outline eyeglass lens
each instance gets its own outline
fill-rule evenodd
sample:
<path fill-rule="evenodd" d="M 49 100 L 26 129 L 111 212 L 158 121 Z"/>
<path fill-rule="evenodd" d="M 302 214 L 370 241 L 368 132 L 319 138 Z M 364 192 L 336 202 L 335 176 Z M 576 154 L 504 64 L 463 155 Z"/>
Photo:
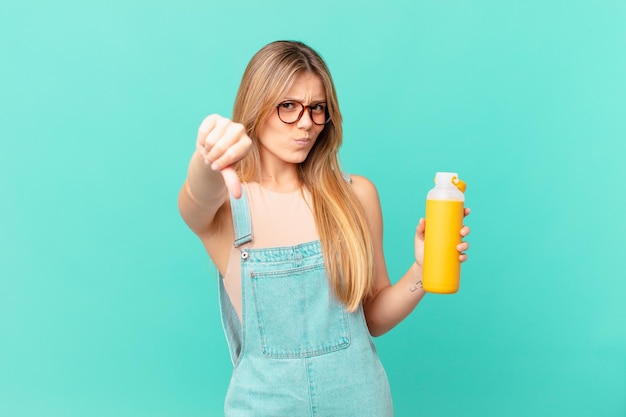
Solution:
<path fill-rule="evenodd" d="M 302 103 L 294 101 L 286 101 L 281 103 L 277 107 L 279 119 L 285 123 L 290 124 L 299 121 L 304 113 L 304 109 L 308 108 L 311 119 L 315 124 L 322 125 L 328 123 L 330 119 L 327 114 L 326 107 L 326 103 L 315 103 L 305 107 Z"/>

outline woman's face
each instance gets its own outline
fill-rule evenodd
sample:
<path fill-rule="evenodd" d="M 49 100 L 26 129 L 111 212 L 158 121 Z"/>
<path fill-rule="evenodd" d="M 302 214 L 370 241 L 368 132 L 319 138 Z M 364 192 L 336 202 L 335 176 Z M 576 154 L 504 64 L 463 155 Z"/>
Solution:
<path fill-rule="evenodd" d="M 319 118 L 322 111 L 325 115 L 326 99 L 323 83 L 318 75 L 308 72 L 297 75 L 293 85 L 279 101 L 276 105 L 281 103 L 281 115 L 283 120 L 292 121 L 290 111 L 299 106 L 298 102 L 311 108 L 306 107 L 300 120 L 290 124 L 283 122 L 279 116 L 278 111 L 274 110 L 260 128 L 258 132 L 259 150 L 262 163 L 266 165 L 274 163 L 282 164 L 286 163 L 293 164 L 301 163 L 306 159 L 318 136 L 325 126 L 315 124 L 310 116 L 312 111 L 317 122 L 321 122 Z"/>

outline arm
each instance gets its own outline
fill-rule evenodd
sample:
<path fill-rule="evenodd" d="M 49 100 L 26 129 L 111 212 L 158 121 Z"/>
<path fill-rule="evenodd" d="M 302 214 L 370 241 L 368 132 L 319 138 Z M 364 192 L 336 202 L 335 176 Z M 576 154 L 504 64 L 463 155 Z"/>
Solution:
<path fill-rule="evenodd" d="M 374 249 L 375 279 L 373 294 L 363 302 L 364 312 L 370 333 L 374 336 L 379 336 L 389 331 L 410 314 L 421 300 L 425 294 L 421 284 L 425 222 L 421 218 L 417 227 L 414 241 L 415 249 L 415 258 L 406 272 L 395 284 L 391 285 L 386 266 L 383 250 L 383 227 L 381 206 L 376 188 L 371 182 L 363 177 L 353 176 L 353 188 L 356 194 L 364 208 L 373 242 Z M 466 242 L 462 242 L 457 249 L 461 252 L 466 250 L 470 247 Z M 461 232 L 464 237 L 469 233 L 469 228 L 464 227 Z M 460 260 L 465 261 L 468 257 L 464 254 L 460 254 Z"/>
<path fill-rule="evenodd" d="M 213 171 L 208 165 L 198 150 L 193 155 L 189 164 L 187 177 L 179 193 L 178 202 L 178 208 L 183 219 L 192 231 L 198 235 L 202 236 L 207 233 L 211 226 L 218 210 L 226 201 L 227 193 L 227 189 L 223 178 L 219 171 Z"/>
<path fill-rule="evenodd" d="M 208 234 L 216 220 L 216 213 L 227 201 L 228 194 L 227 189 L 237 198 L 241 196 L 241 185 L 235 171 L 230 166 L 244 157 L 250 148 L 251 141 L 247 135 L 243 126 L 217 115 L 210 115 L 199 126 L 196 142 L 196 151 L 190 161 L 187 178 L 180 191 L 178 201 L 179 210 L 185 222 L 196 234 L 202 238 Z"/>

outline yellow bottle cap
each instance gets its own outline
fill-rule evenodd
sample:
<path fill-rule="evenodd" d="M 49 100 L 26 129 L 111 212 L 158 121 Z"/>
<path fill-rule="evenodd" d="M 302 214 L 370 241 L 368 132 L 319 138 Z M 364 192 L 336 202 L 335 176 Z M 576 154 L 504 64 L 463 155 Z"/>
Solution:
<path fill-rule="evenodd" d="M 466 189 L 466 183 L 455 176 L 452 177 L 452 182 L 460 191 L 464 193 Z"/>

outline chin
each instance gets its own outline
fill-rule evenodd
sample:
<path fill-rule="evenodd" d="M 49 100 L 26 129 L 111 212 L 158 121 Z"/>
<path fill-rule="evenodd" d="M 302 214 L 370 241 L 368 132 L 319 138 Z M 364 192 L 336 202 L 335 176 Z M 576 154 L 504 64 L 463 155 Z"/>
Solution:
<path fill-rule="evenodd" d="M 290 163 L 298 164 L 304 162 L 307 158 L 310 152 L 310 150 L 301 150 L 288 154 L 290 155 L 284 155 L 283 160 Z"/>

